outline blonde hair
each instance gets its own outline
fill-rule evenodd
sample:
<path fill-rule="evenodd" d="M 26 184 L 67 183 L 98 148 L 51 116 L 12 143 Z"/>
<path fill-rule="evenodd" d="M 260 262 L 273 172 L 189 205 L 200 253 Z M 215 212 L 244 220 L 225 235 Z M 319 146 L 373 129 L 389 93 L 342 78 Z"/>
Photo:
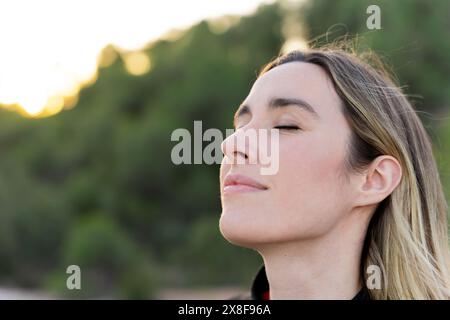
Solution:
<path fill-rule="evenodd" d="M 380 202 L 370 222 L 366 236 L 361 262 L 361 276 L 364 285 L 367 280 L 366 268 L 371 265 L 378 266 L 382 272 L 383 282 L 380 290 L 366 290 L 372 299 L 450 299 L 449 255 L 447 207 L 436 163 L 432 151 L 431 141 L 421 121 L 400 87 L 395 84 L 379 59 L 373 53 L 360 55 L 353 51 L 332 46 L 303 52 L 296 51 L 280 56 L 269 63 L 261 70 L 259 76 L 279 65 L 295 61 L 311 63 L 320 66 L 328 75 L 342 101 L 342 110 L 352 130 L 345 166 L 346 172 L 361 172 L 379 155 L 389 155 L 395 157 L 402 167 L 402 178 L 398 185 L 389 196 Z"/>

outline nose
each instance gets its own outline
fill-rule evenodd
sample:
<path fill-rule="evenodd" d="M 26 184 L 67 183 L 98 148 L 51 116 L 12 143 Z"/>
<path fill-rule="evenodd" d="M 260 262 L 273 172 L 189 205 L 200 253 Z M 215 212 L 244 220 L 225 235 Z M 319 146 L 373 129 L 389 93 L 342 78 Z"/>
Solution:
<path fill-rule="evenodd" d="M 246 130 L 242 129 L 238 129 L 224 140 L 221 145 L 221 149 L 225 156 L 225 162 L 231 164 L 253 164 L 257 162 L 257 139 L 256 130 L 250 128 Z"/>

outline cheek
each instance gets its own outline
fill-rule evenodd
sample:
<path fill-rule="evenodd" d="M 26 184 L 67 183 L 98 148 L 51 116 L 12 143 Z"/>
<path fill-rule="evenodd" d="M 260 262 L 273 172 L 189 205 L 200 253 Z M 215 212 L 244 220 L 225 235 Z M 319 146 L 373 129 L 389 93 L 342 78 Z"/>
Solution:
<path fill-rule="evenodd" d="M 280 147 L 280 170 L 277 185 L 294 185 L 301 190 L 307 190 L 314 186 L 320 186 L 325 187 L 333 183 L 338 176 L 343 164 L 343 153 L 342 149 L 337 143 L 325 142 L 318 138 L 303 141 L 299 143 L 295 141 L 291 141 Z"/>
<path fill-rule="evenodd" d="M 308 141 L 296 142 L 280 147 L 280 168 L 279 173 L 276 177 L 275 197 L 285 220 L 291 221 L 297 230 L 315 232 L 319 232 L 329 228 L 339 217 L 343 210 L 345 198 L 345 188 L 339 176 L 342 167 L 343 155 L 342 149 L 338 145 L 324 143 L 315 138 Z"/>

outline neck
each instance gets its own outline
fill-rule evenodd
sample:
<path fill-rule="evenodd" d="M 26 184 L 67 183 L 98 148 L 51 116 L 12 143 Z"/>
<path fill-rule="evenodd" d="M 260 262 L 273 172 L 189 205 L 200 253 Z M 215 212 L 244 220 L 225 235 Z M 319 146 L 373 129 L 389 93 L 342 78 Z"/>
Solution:
<path fill-rule="evenodd" d="M 360 269 L 361 253 L 366 231 L 366 224 L 361 222 L 352 224 L 345 224 L 351 226 L 352 230 L 342 230 L 342 228 L 336 228 L 325 235 L 317 238 L 290 242 L 271 244 L 257 249 L 263 258 L 270 289 L 270 299 L 351 299 L 358 293 L 362 286 L 360 275 Z"/>

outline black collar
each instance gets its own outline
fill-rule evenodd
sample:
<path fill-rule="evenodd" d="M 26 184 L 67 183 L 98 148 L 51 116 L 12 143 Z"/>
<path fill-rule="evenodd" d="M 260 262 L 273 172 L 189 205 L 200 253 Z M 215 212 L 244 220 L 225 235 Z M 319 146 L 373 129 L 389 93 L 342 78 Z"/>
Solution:
<path fill-rule="evenodd" d="M 269 285 L 266 274 L 264 264 L 262 266 L 256 275 L 253 281 L 251 288 L 251 300 L 269 300 Z M 356 295 L 352 300 L 370 300 L 370 296 L 366 288 L 364 286 Z"/>

